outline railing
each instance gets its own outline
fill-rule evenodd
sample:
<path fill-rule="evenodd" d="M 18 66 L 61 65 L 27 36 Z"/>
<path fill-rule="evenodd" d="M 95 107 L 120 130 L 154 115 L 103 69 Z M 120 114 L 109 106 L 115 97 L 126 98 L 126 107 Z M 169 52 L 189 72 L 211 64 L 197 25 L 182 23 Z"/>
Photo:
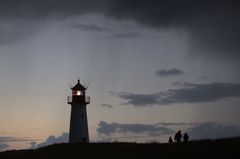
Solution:
<path fill-rule="evenodd" d="M 68 96 L 67 99 L 67 103 L 70 103 L 68 104 L 72 103 L 72 96 Z"/>
<path fill-rule="evenodd" d="M 74 99 L 73 96 L 68 96 L 67 99 L 68 104 L 75 103 L 82 103 L 89 104 L 90 102 L 90 97 L 89 96 L 85 96 L 85 99 L 84 96 L 74 96 Z"/>
<path fill-rule="evenodd" d="M 85 98 L 85 102 L 89 104 L 90 102 L 90 96 L 86 96 Z"/>

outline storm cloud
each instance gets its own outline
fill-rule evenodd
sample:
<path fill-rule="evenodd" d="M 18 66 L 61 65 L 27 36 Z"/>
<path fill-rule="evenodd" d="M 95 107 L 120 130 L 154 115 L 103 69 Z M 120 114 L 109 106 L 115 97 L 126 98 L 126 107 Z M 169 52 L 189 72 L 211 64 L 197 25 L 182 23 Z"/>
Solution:
<path fill-rule="evenodd" d="M 0 2 L 0 19 L 42 19 L 53 15 L 58 19 L 87 14 L 98 14 L 117 19 L 121 19 L 132 20 L 142 25 L 158 29 L 173 28 L 177 28 L 186 32 L 190 38 L 189 42 L 191 47 L 192 47 L 191 54 L 198 56 L 218 58 L 240 60 L 240 45 L 238 45 L 240 38 L 240 24 L 239 20 L 240 16 L 240 1 L 229 1 L 223 0 L 219 1 L 215 0 L 195 0 L 197 1 L 184 0 L 180 1 L 176 0 L 164 1 L 166 0 L 133 0 L 129 1 L 125 0 L 106 0 L 102 1 L 96 0 L 46 0 L 36 1 L 24 0 L 20 1 L 16 0 L 9 1 L 5 0 Z"/>
<path fill-rule="evenodd" d="M 233 97 L 240 97 L 240 84 L 226 83 L 213 83 L 203 84 L 185 83 L 182 88 L 172 89 L 170 89 L 164 92 L 160 92 L 153 94 L 136 94 L 132 93 L 120 92 L 110 93 L 113 95 L 117 96 L 122 99 L 127 100 L 127 102 L 122 104 L 124 105 L 129 104 L 138 107 L 143 107 L 155 105 L 167 105 L 181 103 L 197 103 L 212 102 L 220 100 L 222 100 Z"/>
<path fill-rule="evenodd" d="M 161 69 L 156 72 L 156 75 L 160 77 L 166 77 L 177 76 L 182 75 L 185 73 L 181 70 L 176 68 L 171 68 L 173 69 Z"/>
<path fill-rule="evenodd" d="M 133 105 L 139 107 L 143 107 L 151 105 L 154 105 L 159 103 L 159 95 L 157 94 L 138 94 L 123 92 L 115 92 L 114 94 L 120 98 L 126 100 L 127 100 L 127 102 L 122 104 L 122 105 L 126 105 L 128 104 Z"/>
<path fill-rule="evenodd" d="M 146 134 L 150 136 L 156 136 L 162 134 L 169 134 L 175 132 L 171 129 L 166 127 L 161 126 L 158 124 L 131 124 L 113 123 L 108 123 L 104 121 L 101 121 L 98 125 L 97 131 L 99 135 L 104 135 L 109 136 L 109 135 L 122 133 L 124 134 L 129 133 L 138 135 L 141 134 Z"/>

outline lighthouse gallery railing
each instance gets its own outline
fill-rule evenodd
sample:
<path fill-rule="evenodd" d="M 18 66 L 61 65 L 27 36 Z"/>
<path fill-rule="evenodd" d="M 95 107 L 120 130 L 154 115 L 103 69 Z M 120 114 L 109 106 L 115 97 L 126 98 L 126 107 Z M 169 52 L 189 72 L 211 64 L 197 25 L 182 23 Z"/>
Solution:
<path fill-rule="evenodd" d="M 90 96 L 85 96 L 84 102 L 86 103 L 90 103 Z M 67 98 L 67 102 L 70 103 L 74 102 L 73 101 L 73 100 L 72 96 L 68 96 Z"/>

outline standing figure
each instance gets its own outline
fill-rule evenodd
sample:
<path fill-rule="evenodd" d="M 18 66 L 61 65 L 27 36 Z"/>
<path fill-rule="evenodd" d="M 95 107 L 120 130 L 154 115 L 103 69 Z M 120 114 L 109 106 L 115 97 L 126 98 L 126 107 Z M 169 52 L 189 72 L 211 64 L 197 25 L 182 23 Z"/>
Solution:
<path fill-rule="evenodd" d="M 171 143 L 173 143 L 173 141 L 170 135 L 168 142 Z"/>
<path fill-rule="evenodd" d="M 180 129 L 176 134 L 175 133 L 174 140 L 178 143 L 182 142 L 181 141 L 182 136 L 181 131 Z"/>
<path fill-rule="evenodd" d="M 188 142 L 189 138 L 189 135 L 186 133 L 185 132 L 183 136 L 184 142 Z"/>

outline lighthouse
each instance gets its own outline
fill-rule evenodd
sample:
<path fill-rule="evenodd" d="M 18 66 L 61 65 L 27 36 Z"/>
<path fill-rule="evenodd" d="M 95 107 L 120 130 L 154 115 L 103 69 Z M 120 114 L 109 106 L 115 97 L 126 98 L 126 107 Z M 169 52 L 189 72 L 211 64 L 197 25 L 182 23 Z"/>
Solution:
<path fill-rule="evenodd" d="M 89 141 L 88 127 L 87 114 L 86 106 L 90 103 L 90 97 L 86 96 L 86 93 L 87 87 L 82 85 L 80 82 L 79 78 L 78 81 L 76 85 L 74 87 L 70 87 L 72 91 L 72 96 L 68 96 L 67 101 L 71 106 L 70 128 L 69 135 L 69 141 L 70 143 L 83 142 L 88 143 Z"/>

